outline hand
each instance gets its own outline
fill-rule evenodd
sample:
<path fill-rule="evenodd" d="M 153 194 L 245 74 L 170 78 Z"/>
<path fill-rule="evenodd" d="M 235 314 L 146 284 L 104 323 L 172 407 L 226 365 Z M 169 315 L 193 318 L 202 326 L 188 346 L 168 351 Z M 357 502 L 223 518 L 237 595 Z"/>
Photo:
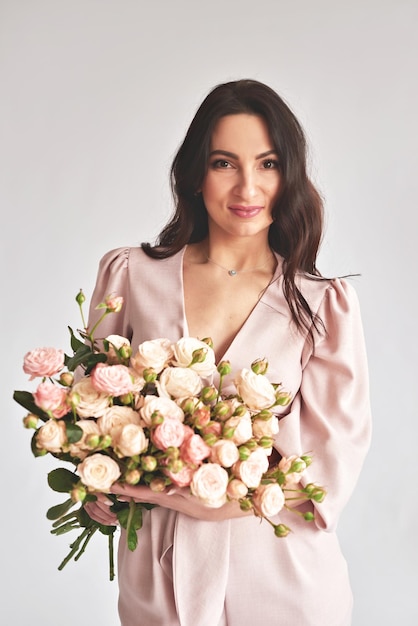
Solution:
<path fill-rule="evenodd" d="M 108 526 L 116 526 L 118 522 L 116 514 L 110 511 L 110 507 L 113 505 L 112 501 L 108 499 L 105 495 L 101 493 L 96 493 L 97 500 L 93 502 L 87 502 L 84 507 L 89 516 L 93 519 L 101 524 Z"/>
<path fill-rule="evenodd" d="M 152 491 L 149 487 L 141 485 L 137 486 L 116 483 L 111 487 L 111 492 L 119 496 L 118 499 L 122 501 L 128 501 L 132 499 L 137 502 L 141 502 L 153 504 L 174 510 L 200 520 L 213 521 L 218 521 L 246 516 L 254 514 L 252 511 L 244 512 L 240 509 L 239 503 L 231 501 L 218 508 L 212 508 L 205 505 L 197 498 L 191 494 L 188 488 L 171 487 L 161 492 Z"/>

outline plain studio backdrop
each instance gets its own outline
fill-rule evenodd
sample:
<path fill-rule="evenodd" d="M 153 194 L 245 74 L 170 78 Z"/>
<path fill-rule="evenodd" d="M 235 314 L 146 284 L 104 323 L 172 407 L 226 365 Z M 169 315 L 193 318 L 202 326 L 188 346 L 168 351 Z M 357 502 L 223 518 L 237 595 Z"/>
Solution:
<path fill-rule="evenodd" d="M 117 581 L 108 582 L 106 538 L 96 536 L 79 562 L 71 562 L 61 573 L 56 569 L 75 535 L 53 538 L 45 510 L 63 499 L 47 487 L 46 473 L 58 464 L 51 458 L 32 458 L 29 432 L 22 427 L 23 410 L 12 399 L 13 389 L 35 389 L 22 371 L 23 354 L 38 346 L 69 348 L 67 325 L 81 327 L 75 297 L 81 287 L 89 298 L 94 285 L 99 259 L 108 249 L 154 239 L 172 211 L 167 174 L 170 162 L 199 103 L 215 84 L 248 76 L 266 82 L 284 97 L 304 125 L 310 144 L 310 173 L 326 199 L 327 226 L 319 266 L 324 275 L 361 273 L 353 282 L 360 298 L 369 356 L 374 427 L 372 447 L 356 491 L 341 519 L 338 531 L 349 566 L 355 598 L 354 626 L 418 624 L 416 559 L 417 555 L 416 439 L 417 433 L 416 303 L 418 162 L 417 155 L 417 113 L 418 3 L 414 0 L 267 0 L 263 2 L 207 0 L 1 0 L 0 9 L 1 238 L 2 421 L 1 588 L 0 618 L 3 625 L 117 626 Z"/>

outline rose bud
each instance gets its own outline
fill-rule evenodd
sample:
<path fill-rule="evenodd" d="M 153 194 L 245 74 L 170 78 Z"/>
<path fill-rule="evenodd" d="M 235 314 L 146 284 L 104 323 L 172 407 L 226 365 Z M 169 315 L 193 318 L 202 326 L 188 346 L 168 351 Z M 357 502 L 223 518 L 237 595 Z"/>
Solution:
<path fill-rule="evenodd" d="M 205 343 L 211 348 L 213 349 L 214 347 L 213 341 L 211 337 L 206 337 L 201 340 L 201 341 Z"/>
<path fill-rule="evenodd" d="M 135 469 L 131 469 L 126 472 L 124 478 L 126 482 L 130 485 L 134 485 L 138 484 L 141 478 L 143 472 L 141 470 Z"/>
<path fill-rule="evenodd" d="M 106 308 L 108 312 L 117 313 L 121 311 L 123 304 L 123 297 L 119 296 L 108 296 L 105 298 L 105 302 Z"/>
<path fill-rule="evenodd" d="M 203 348 L 199 348 L 199 349 L 194 350 L 192 354 L 192 360 L 190 364 L 191 365 L 193 365 L 197 363 L 202 363 L 205 361 L 207 354 L 207 349 Z"/>
<path fill-rule="evenodd" d="M 225 360 L 223 361 L 222 361 L 218 364 L 217 369 L 218 373 L 222 376 L 225 376 L 231 373 L 232 370 L 230 362 L 226 360 Z"/>
<path fill-rule="evenodd" d="M 251 364 L 251 368 L 254 373 L 259 374 L 266 374 L 266 373 L 268 369 L 268 361 L 265 359 L 257 359 Z"/>
<path fill-rule="evenodd" d="M 218 438 L 215 433 L 209 432 L 203 435 L 203 439 L 207 445 L 212 446 L 215 444 L 218 439 Z"/>
<path fill-rule="evenodd" d="M 166 486 L 166 480 L 163 478 L 157 477 L 152 480 L 149 485 L 150 489 L 155 492 L 163 492 Z"/>
<path fill-rule="evenodd" d="M 38 418 L 35 414 L 29 413 L 23 420 L 23 424 L 25 428 L 30 429 L 37 429 L 38 422 Z"/>
<path fill-rule="evenodd" d="M 67 387 L 71 387 L 74 381 L 74 374 L 71 372 L 64 372 L 60 374 L 59 380 L 60 384 Z"/>
<path fill-rule="evenodd" d="M 306 464 L 304 460 L 299 457 L 297 457 L 292 463 L 290 468 L 287 473 L 299 473 L 303 472 L 306 468 Z"/>
<path fill-rule="evenodd" d="M 146 383 L 150 383 L 154 382 L 157 378 L 158 374 L 157 373 L 153 368 L 149 367 L 150 368 L 145 368 L 143 371 L 143 377 Z"/>
<path fill-rule="evenodd" d="M 288 392 L 279 390 L 276 394 L 276 399 L 275 403 L 278 405 L 282 406 L 286 406 L 290 403 L 291 399 L 291 394 Z"/>
<path fill-rule="evenodd" d="M 127 406 L 132 404 L 134 397 L 131 391 L 128 393 L 124 394 L 119 398 L 123 405 Z"/>
<path fill-rule="evenodd" d="M 213 410 L 214 416 L 220 419 L 225 420 L 232 416 L 233 412 L 233 408 L 229 402 L 225 401 L 220 401 L 215 405 Z"/>
<path fill-rule="evenodd" d="M 101 449 L 105 449 L 112 445 L 112 439 L 110 435 L 106 435 L 102 437 L 100 443 L 100 447 Z"/>
<path fill-rule="evenodd" d="M 80 306 L 84 303 L 86 299 L 84 294 L 82 290 L 80 288 L 80 290 L 75 299 L 76 299 L 76 301 Z"/>
<path fill-rule="evenodd" d="M 306 521 L 313 521 L 314 519 L 314 514 L 311 512 L 307 512 L 305 513 L 304 513 L 303 517 L 305 520 Z"/>
<path fill-rule="evenodd" d="M 248 498 L 245 498 L 240 500 L 240 507 L 242 511 L 248 511 L 252 510 L 253 506 L 251 502 Z"/>
<path fill-rule="evenodd" d="M 202 390 L 200 394 L 200 398 L 205 404 L 209 404 L 215 401 L 217 397 L 218 393 L 217 389 L 213 386 L 207 386 L 202 389 Z"/>
<path fill-rule="evenodd" d="M 311 456 L 309 455 L 302 455 L 300 458 L 305 462 L 306 466 L 306 467 L 310 466 L 313 460 Z"/>
<path fill-rule="evenodd" d="M 229 483 L 227 489 L 227 494 L 229 498 L 236 500 L 247 497 L 248 492 L 248 488 L 241 480 L 237 479 L 232 479 Z"/>
<path fill-rule="evenodd" d="M 274 532 L 277 538 L 278 537 L 285 537 L 289 534 L 290 530 L 290 528 L 283 524 L 279 524 L 274 526 Z"/>
<path fill-rule="evenodd" d="M 142 469 L 148 472 L 153 472 L 157 467 L 157 459 L 154 457 L 150 455 L 146 455 L 146 456 L 141 457 L 141 465 Z"/>
<path fill-rule="evenodd" d="M 86 445 L 89 449 L 93 449 L 98 448 L 101 442 L 101 438 L 99 435 L 91 433 L 91 434 L 87 435 L 85 439 L 85 443 Z"/>
<path fill-rule="evenodd" d="M 235 408 L 234 412 L 234 416 L 242 417 L 243 416 L 247 413 L 248 410 L 246 406 L 242 404 L 240 404 Z"/>
<path fill-rule="evenodd" d="M 268 420 L 272 417 L 273 413 L 269 410 L 268 409 L 264 409 L 262 410 L 256 414 L 255 418 L 265 420 L 267 421 Z"/>
<path fill-rule="evenodd" d="M 86 490 L 85 486 L 79 483 L 80 484 L 75 485 L 73 489 L 71 490 L 70 495 L 72 501 L 75 502 L 83 502 L 87 494 L 87 490 Z"/>
<path fill-rule="evenodd" d="M 245 445 L 243 445 L 238 448 L 239 452 L 239 457 L 241 461 L 245 461 L 246 460 L 250 457 L 251 453 L 251 451 L 249 447 Z"/>
<path fill-rule="evenodd" d="M 258 440 L 258 445 L 263 448 L 271 448 L 273 444 L 273 440 L 274 441 L 272 437 L 264 436 Z"/>

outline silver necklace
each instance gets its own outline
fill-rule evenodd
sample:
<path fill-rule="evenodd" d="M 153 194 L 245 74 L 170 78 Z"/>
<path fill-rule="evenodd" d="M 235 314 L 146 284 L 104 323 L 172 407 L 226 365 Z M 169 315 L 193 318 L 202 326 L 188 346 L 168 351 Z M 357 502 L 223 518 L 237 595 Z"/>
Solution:
<path fill-rule="evenodd" d="M 268 258 L 265 263 L 262 265 L 252 268 L 245 269 L 241 270 L 237 270 L 232 268 L 230 269 L 218 263 L 213 260 L 208 256 L 206 256 L 207 261 L 217 266 L 227 272 L 229 276 L 233 277 L 237 275 L 239 274 L 237 273 L 243 274 L 241 273 L 253 272 L 263 268 L 268 264 L 269 260 Z"/>

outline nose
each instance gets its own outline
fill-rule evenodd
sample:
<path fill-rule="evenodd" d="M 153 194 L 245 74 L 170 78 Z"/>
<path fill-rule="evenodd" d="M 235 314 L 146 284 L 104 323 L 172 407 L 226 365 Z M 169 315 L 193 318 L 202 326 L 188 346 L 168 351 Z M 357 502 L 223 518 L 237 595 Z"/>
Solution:
<path fill-rule="evenodd" d="M 252 167 L 247 169 L 243 169 L 239 174 L 236 187 L 236 193 L 244 200 L 248 201 L 252 199 L 256 196 L 257 192 L 257 186 L 256 173 Z"/>

